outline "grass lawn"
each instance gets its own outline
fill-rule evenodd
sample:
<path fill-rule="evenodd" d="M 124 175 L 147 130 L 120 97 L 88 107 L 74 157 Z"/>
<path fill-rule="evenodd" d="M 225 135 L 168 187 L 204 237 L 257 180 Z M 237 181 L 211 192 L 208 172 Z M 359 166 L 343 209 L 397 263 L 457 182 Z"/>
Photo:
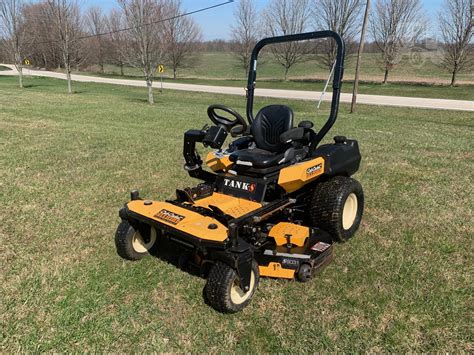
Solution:
<path fill-rule="evenodd" d="M 253 301 L 242 313 L 222 316 L 204 304 L 201 293 L 205 280 L 193 277 L 160 260 L 151 257 L 137 263 L 125 262 L 116 255 L 113 238 L 118 221 L 118 209 L 128 200 L 130 189 L 139 188 L 142 195 L 157 199 L 172 198 L 174 189 L 196 183 L 183 171 L 182 140 L 184 130 L 207 124 L 206 105 L 220 102 L 244 112 L 244 98 L 235 96 L 167 91 L 157 97 L 155 106 L 145 104 L 146 89 L 74 82 L 75 95 L 66 95 L 66 82 L 47 78 L 28 78 L 27 88 L 20 90 L 15 77 L 0 77 L 0 242 L 2 286 L 0 308 L 1 352 L 141 352 L 145 351 L 194 352 L 252 352 L 381 351 L 468 352 L 473 350 L 472 316 L 473 182 L 474 120 L 473 113 L 366 106 L 360 106 L 356 115 L 349 115 L 345 104 L 331 135 L 342 134 L 359 139 L 364 162 L 356 176 L 366 191 L 366 210 L 361 228 L 354 239 L 336 247 L 335 260 L 322 274 L 307 284 L 263 278 Z M 314 105 L 297 101 L 289 102 L 300 119 L 314 117 Z M 263 106 L 271 101 L 258 99 Z"/>

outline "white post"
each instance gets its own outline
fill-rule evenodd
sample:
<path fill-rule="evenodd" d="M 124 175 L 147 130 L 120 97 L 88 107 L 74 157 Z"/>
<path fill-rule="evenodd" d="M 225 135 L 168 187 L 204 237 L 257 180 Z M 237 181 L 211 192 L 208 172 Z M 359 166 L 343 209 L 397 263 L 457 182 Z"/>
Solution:
<path fill-rule="evenodd" d="M 330 80 L 333 75 L 335 68 L 336 60 L 333 64 L 333 65 L 328 78 L 326 82 L 323 90 L 320 97 L 317 107 L 317 109 L 319 109 L 324 96 L 328 86 Z"/>

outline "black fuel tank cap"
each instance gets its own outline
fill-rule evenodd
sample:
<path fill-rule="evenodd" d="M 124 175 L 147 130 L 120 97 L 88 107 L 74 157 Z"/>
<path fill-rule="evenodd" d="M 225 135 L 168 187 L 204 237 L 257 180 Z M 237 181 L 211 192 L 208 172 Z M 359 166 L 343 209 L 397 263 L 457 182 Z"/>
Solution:
<path fill-rule="evenodd" d="M 335 136 L 334 139 L 335 143 L 338 144 L 343 144 L 347 143 L 347 138 L 344 136 Z"/>

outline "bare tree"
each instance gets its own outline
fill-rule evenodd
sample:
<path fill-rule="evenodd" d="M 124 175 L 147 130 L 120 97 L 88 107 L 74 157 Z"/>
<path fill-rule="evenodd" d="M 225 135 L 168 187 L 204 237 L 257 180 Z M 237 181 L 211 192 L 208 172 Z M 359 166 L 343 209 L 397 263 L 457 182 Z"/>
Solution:
<path fill-rule="evenodd" d="M 427 26 L 427 20 L 423 17 L 421 2 L 420 0 L 377 0 L 370 23 L 370 32 L 377 46 L 382 53 L 382 64 L 385 72 L 383 83 L 387 83 L 389 72 L 394 69 L 399 62 L 401 58 L 403 48 L 409 47 L 415 43 L 424 32 Z"/>
<path fill-rule="evenodd" d="M 286 35 L 304 32 L 308 28 L 310 16 L 309 0 L 271 0 L 263 14 L 265 29 L 265 34 L 271 36 Z M 275 45 L 271 47 L 272 52 L 277 62 L 284 67 L 285 71 L 284 77 L 286 81 L 291 67 L 304 60 L 309 51 L 309 47 L 306 43 L 288 42 Z"/>
<path fill-rule="evenodd" d="M 76 0 L 47 0 L 49 5 L 49 9 L 52 15 L 53 22 L 52 24 L 57 34 L 62 56 L 63 63 L 67 78 L 68 86 L 68 93 L 72 95 L 71 70 L 73 65 L 78 64 L 81 58 L 80 53 L 80 48 L 79 37 L 83 34 L 82 29 L 82 19 L 81 19 L 79 7 Z"/>
<path fill-rule="evenodd" d="M 196 45 L 201 39 L 201 31 L 199 27 L 191 17 L 186 17 L 180 16 L 184 13 L 181 9 L 182 4 L 182 0 L 170 0 L 167 5 L 167 15 L 170 19 L 164 22 L 164 28 L 165 34 L 164 38 L 166 42 L 165 59 L 172 67 L 174 80 L 177 76 L 177 70 L 184 65 L 187 59 L 196 49 Z"/>
<path fill-rule="evenodd" d="M 22 0 L 0 0 L 0 38 L 3 37 L 4 41 L 4 46 L 9 55 L 14 62 L 14 64 L 19 74 L 19 85 L 21 89 L 23 86 L 23 62 L 25 58 L 26 42 L 25 34 L 26 32 L 24 11 L 24 5 Z"/>
<path fill-rule="evenodd" d="M 451 82 L 451 86 L 456 85 L 456 77 L 459 72 L 465 69 L 472 69 L 474 61 L 474 49 L 471 41 L 473 37 L 473 6 L 470 0 L 445 0 L 443 9 L 439 14 L 439 23 L 441 35 L 444 45 L 444 54 L 441 65 L 452 74 Z"/>
<path fill-rule="evenodd" d="M 124 49 L 127 47 L 126 42 L 126 37 L 123 31 L 119 31 L 124 28 L 125 28 L 124 19 L 121 12 L 115 9 L 112 9 L 108 16 L 107 23 L 107 29 L 110 33 L 109 38 L 111 45 L 111 49 L 109 52 L 109 60 L 113 63 L 117 64 L 120 68 L 120 73 L 123 77 L 125 71 L 123 70 L 126 59 L 124 53 Z"/>
<path fill-rule="evenodd" d="M 86 14 L 86 22 L 88 30 L 90 34 L 94 35 L 89 42 L 89 51 L 93 53 L 95 60 L 99 66 L 103 74 L 104 72 L 104 64 L 106 49 L 106 37 L 101 35 L 106 31 L 107 26 L 106 19 L 102 12 L 101 7 L 94 6 L 89 8 Z"/>
<path fill-rule="evenodd" d="M 52 30 L 51 25 L 54 21 L 51 11 L 47 2 L 43 1 L 35 4 L 27 4 L 24 6 L 25 18 L 26 35 L 29 39 L 28 53 L 28 57 L 35 66 L 51 69 L 60 67 L 62 60 L 60 44 L 57 40 L 56 30 Z"/>
<path fill-rule="evenodd" d="M 314 0 L 314 6 L 312 12 L 315 24 L 316 30 L 331 30 L 337 32 L 344 39 L 346 46 L 346 55 L 354 52 L 356 47 L 355 42 L 356 35 L 360 32 L 360 17 L 362 9 L 362 0 Z M 324 66 L 331 69 L 336 59 L 337 46 L 334 40 L 324 40 L 318 47 L 320 54 L 316 54 Z"/>
<path fill-rule="evenodd" d="M 254 0 L 240 0 L 234 12 L 234 16 L 236 24 L 231 28 L 232 32 L 232 38 L 234 42 L 233 51 L 237 54 L 239 61 L 246 73 L 249 69 L 250 58 L 252 50 L 257 41 L 259 33 L 259 23 L 257 17 L 257 11 L 255 5 Z"/>
<path fill-rule="evenodd" d="M 359 43 L 357 59 L 355 71 L 355 77 L 353 87 L 353 91 L 351 104 L 350 113 L 355 113 L 358 90 L 359 76 L 360 67 L 362 59 L 362 54 L 364 50 L 365 39 L 366 27 L 367 29 L 368 16 L 370 9 L 370 0 L 366 0 L 366 4 L 362 27 L 361 35 Z"/>
<path fill-rule="evenodd" d="M 118 0 L 124 14 L 126 25 L 132 29 L 126 32 L 126 39 L 127 47 L 124 53 L 126 59 L 129 64 L 142 70 L 145 78 L 148 90 L 148 102 L 152 105 L 154 102 L 153 91 L 152 87 L 154 75 L 157 65 L 162 61 L 163 55 L 163 42 L 162 40 L 164 32 L 163 23 L 159 20 L 165 18 L 165 11 L 163 1 L 157 0 Z"/>

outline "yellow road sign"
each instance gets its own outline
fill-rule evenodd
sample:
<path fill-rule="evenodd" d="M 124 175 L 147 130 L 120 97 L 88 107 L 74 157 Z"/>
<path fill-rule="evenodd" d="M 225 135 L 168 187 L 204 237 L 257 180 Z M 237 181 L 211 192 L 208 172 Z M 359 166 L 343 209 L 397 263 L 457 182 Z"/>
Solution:
<path fill-rule="evenodd" d="M 29 59 L 24 59 L 24 64 L 26 65 L 30 65 L 31 63 Z"/>
<path fill-rule="evenodd" d="M 165 69 L 164 65 L 160 64 L 161 65 L 158 65 L 157 69 L 159 73 L 163 73 Z"/>

